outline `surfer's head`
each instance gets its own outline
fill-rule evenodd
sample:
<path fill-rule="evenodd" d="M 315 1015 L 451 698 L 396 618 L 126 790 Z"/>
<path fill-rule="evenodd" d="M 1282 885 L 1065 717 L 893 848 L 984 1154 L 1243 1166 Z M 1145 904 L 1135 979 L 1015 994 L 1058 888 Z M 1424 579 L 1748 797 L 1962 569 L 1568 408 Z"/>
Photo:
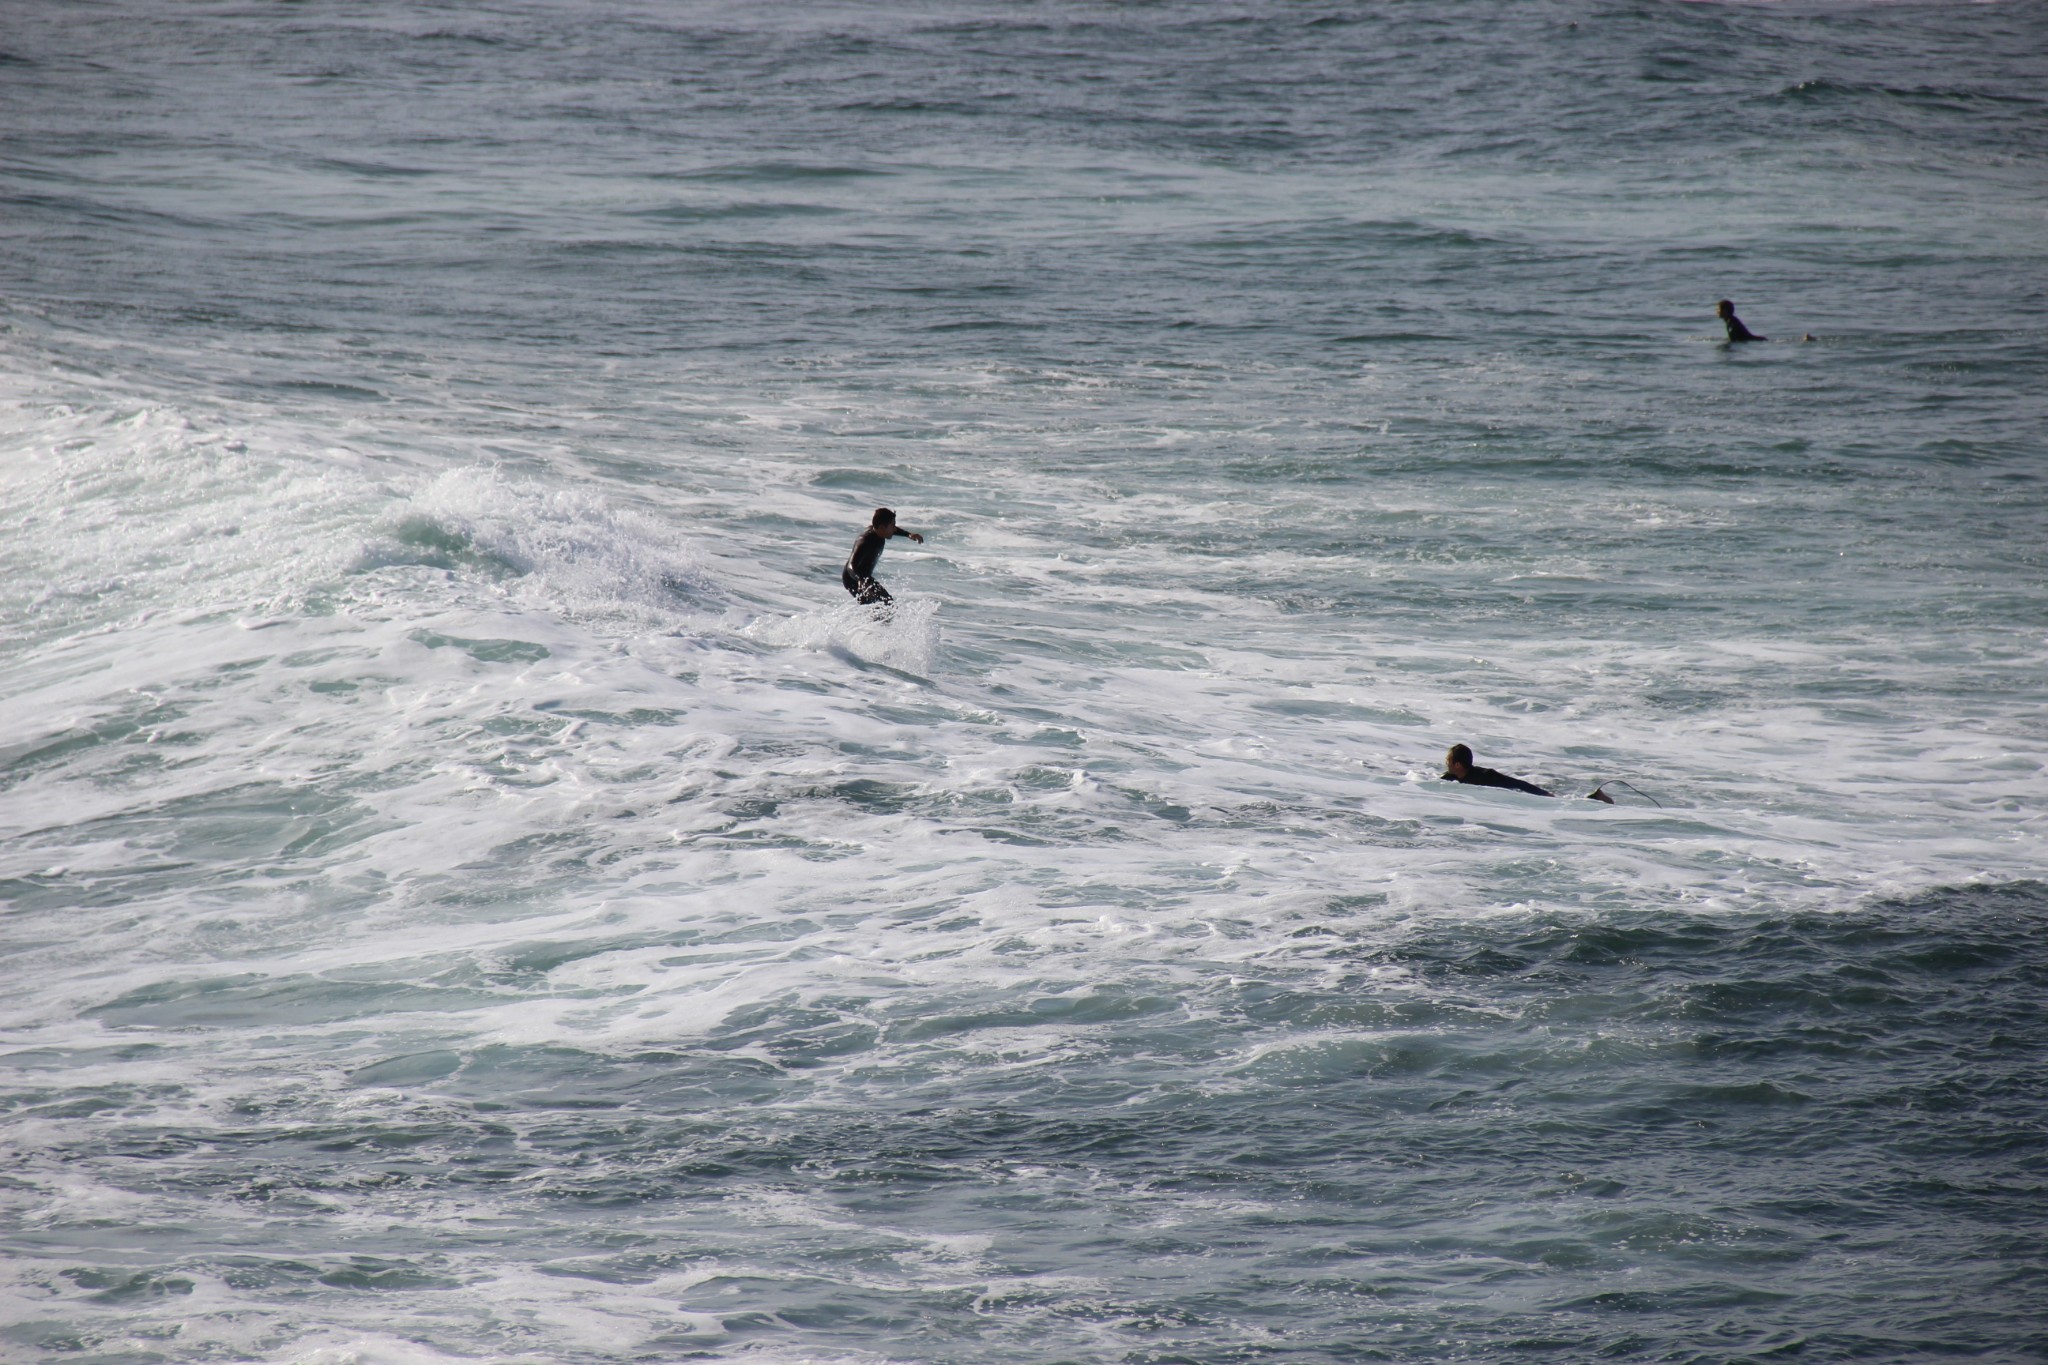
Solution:
<path fill-rule="evenodd" d="M 1717 302 L 1715 310 L 1717 317 L 1724 321 L 1733 316 L 1734 312 L 1733 302 L 1725 298 Z"/>
<path fill-rule="evenodd" d="M 1445 771 L 1455 778 L 1462 778 L 1471 767 L 1473 758 L 1472 752 L 1467 745 L 1461 743 L 1452 745 L 1445 756 Z"/>
<path fill-rule="evenodd" d="M 893 529 L 896 524 L 896 514 L 891 508 L 881 507 L 874 510 L 871 524 L 876 530 L 887 531 Z"/>

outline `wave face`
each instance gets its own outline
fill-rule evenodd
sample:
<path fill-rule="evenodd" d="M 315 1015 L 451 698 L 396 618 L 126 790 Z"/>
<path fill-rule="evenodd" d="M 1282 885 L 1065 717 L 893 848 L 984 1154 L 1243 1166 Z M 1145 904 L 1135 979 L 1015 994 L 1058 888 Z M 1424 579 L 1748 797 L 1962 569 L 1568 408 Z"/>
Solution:
<path fill-rule="evenodd" d="M 184 6 L 20 0 L 0 27 L 0 822 L 0 1359 L 306 1365 L 728 1360 L 854 1362 L 2032 1359 L 2048 1336 L 2040 1133 L 2048 1115 L 2048 487 L 2039 393 L 2048 358 L 2040 19 L 2027 5 L 1016 5 Z M 878 504 L 927 537 L 884 554 L 892 611 L 851 604 L 838 565 Z M 1437 782 L 1452 742 L 1562 799 Z M 1712 309 L 1725 296 L 1767 344 L 1724 347 Z"/>

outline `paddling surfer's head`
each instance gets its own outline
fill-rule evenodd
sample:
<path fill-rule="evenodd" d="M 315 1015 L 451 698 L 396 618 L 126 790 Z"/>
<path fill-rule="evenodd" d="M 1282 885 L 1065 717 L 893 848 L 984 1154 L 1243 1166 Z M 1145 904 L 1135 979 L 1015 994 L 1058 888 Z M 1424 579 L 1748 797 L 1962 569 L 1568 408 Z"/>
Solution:
<path fill-rule="evenodd" d="M 1473 758 L 1472 752 L 1466 744 L 1460 743 L 1452 745 L 1446 754 L 1445 765 L 1446 772 L 1455 779 L 1462 780 L 1470 769 Z"/>

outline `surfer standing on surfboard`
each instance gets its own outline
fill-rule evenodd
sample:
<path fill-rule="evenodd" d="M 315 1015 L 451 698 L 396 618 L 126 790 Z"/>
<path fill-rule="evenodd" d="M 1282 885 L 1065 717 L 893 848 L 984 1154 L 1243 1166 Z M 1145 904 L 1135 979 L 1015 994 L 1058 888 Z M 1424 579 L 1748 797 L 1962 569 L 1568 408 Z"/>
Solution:
<path fill-rule="evenodd" d="M 898 527 L 893 509 L 882 507 L 875 510 L 870 524 L 857 539 L 842 572 L 842 583 L 859 604 L 868 605 L 893 602 L 891 595 L 873 576 L 880 557 L 888 541 L 895 536 L 906 536 L 917 543 L 922 543 L 923 535 Z"/>

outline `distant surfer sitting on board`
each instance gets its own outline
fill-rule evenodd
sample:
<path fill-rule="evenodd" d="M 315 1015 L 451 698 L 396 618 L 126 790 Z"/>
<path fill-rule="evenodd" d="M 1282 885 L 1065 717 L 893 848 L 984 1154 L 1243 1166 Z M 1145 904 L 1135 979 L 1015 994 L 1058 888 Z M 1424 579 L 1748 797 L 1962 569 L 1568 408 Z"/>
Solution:
<path fill-rule="evenodd" d="M 1528 782 L 1512 777 L 1493 769 L 1474 765 L 1472 752 L 1466 744 L 1459 743 L 1452 746 L 1447 752 L 1444 772 L 1439 779 L 1464 784 L 1503 788 L 1546 797 L 1555 796 L 1552 792 Z M 1597 789 L 1587 798 L 1613 805 L 1613 799 Z"/>
<path fill-rule="evenodd" d="M 874 511 L 871 523 L 857 538 L 842 573 L 842 583 L 858 603 L 865 605 L 893 602 L 891 595 L 873 576 L 880 557 L 888 541 L 895 536 L 904 536 L 922 544 L 922 535 L 897 526 L 894 510 L 884 507 Z"/>
<path fill-rule="evenodd" d="M 1728 343 L 1736 343 L 1768 340 L 1768 338 L 1752 333 L 1736 316 L 1732 302 L 1723 298 L 1716 304 L 1716 314 L 1724 322 Z"/>

